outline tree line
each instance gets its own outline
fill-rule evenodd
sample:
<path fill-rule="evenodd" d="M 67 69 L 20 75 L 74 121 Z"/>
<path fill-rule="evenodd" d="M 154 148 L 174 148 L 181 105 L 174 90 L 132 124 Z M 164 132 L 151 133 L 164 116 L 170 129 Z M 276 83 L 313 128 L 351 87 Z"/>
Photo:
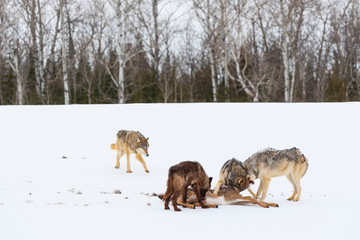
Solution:
<path fill-rule="evenodd" d="M 0 105 L 23 104 L 76 104 L 131 103 L 205 102 L 305 102 L 360 101 L 360 1 L 353 0 L 183 0 L 0 0 Z"/>

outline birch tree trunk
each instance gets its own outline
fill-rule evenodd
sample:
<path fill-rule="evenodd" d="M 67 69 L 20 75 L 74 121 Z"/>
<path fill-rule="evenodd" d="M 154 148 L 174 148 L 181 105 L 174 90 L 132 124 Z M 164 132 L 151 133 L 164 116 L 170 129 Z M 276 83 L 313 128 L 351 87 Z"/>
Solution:
<path fill-rule="evenodd" d="M 30 22 L 29 22 L 32 41 L 32 49 L 34 61 L 34 65 L 36 82 L 36 89 L 37 95 L 41 102 L 43 104 L 45 99 L 44 94 L 44 79 L 43 66 L 43 62 L 42 58 L 43 54 L 40 52 L 44 51 L 38 47 L 38 40 L 44 36 L 41 36 L 42 32 L 41 13 L 41 6 L 39 0 L 32 0 L 31 2 L 30 9 Z M 39 37 L 37 34 L 37 24 L 39 21 Z M 36 8 L 38 8 L 38 12 L 36 14 Z"/>
<path fill-rule="evenodd" d="M 154 55 L 154 60 L 155 80 L 158 81 L 159 81 L 160 77 L 159 73 L 160 61 L 160 45 L 159 40 L 160 38 L 159 23 L 158 0 L 153 0 L 152 10 L 154 27 L 153 31 L 154 31 Z"/>
<path fill-rule="evenodd" d="M 117 24 L 118 24 L 117 34 L 118 34 L 117 44 L 118 64 L 119 64 L 118 81 L 118 103 L 121 104 L 125 103 L 124 94 L 125 85 L 124 72 L 124 66 L 125 62 L 124 55 L 125 57 L 124 48 L 124 43 L 123 28 L 123 24 L 125 24 L 126 23 L 122 20 L 124 19 L 123 13 L 121 7 L 121 0 L 117 0 L 116 5 Z"/>
<path fill-rule="evenodd" d="M 22 67 L 21 61 L 22 57 L 20 55 L 20 47 L 19 40 L 17 40 L 17 47 L 14 51 L 14 64 L 13 66 L 10 62 L 10 65 L 12 65 L 12 68 L 16 75 L 17 87 L 16 101 L 18 105 L 23 105 L 24 103 L 24 88 L 23 84 L 24 82 L 23 75 L 21 71 Z"/>
<path fill-rule="evenodd" d="M 63 75 L 64 91 L 64 103 L 65 105 L 69 105 L 70 104 L 69 87 L 68 78 L 67 59 L 67 49 L 66 45 L 65 28 L 64 16 L 65 12 L 65 1 L 67 0 L 61 0 L 60 5 L 61 28 L 62 46 L 62 71 Z"/>
<path fill-rule="evenodd" d="M 284 77 L 284 92 L 285 102 L 291 102 L 290 93 L 290 86 L 289 65 L 289 55 L 288 51 L 287 32 L 287 22 L 286 15 L 284 7 L 284 4 L 282 0 L 280 0 L 281 28 L 281 50 L 283 63 L 284 67 L 283 71 Z"/>
<path fill-rule="evenodd" d="M 41 9 L 40 0 L 37 0 L 38 13 L 39 21 L 38 19 L 39 33 L 39 48 L 38 53 L 39 59 L 39 63 L 40 83 L 40 88 L 41 102 L 44 104 L 46 101 L 45 88 L 46 84 L 44 74 L 44 40 L 43 42 L 44 36 L 43 25 L 42 18 L 42 14 Z"/>

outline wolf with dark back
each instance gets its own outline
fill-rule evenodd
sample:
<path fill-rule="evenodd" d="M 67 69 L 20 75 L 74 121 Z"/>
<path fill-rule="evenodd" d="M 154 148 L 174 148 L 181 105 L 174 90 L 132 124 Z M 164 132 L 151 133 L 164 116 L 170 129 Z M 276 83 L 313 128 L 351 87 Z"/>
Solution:
<path fill-rule="evenodd" d="M 250 176 L 248 176 L 248 172 L 246 168 L 244 166 L 242 162 L 234 158 L 228 160 L 223 166 L 220 171 L 220 175 L 219 180 L 215 188 L 214 194 L 217 196 L 222 185 L 224 185 L 232 187 L 236 189 L 240 192 L 248 188 L 249 184 L 253 184 L 254 183 L 251 179 L 250 181 Z"/>
<path fill-rule="evenodd" d="M 210 189 L 212 177 L 208 177 L 200 163 L 196 162 L 189 161 L 185 161 L 170 167 L 169 171 L 167 183 L 167 188 L 163 198 L 165 202 L 164 208 L 167 210 L 169 209 L 169 203 L 171 199 L 173 205 L 174 211 L 182 211 L 177 206 L 177 202 L 178 198 L 182 196 L 182 202 L 186 203 L 188 187 L 191 186 L 196 196 L 199 203 L 202 208 L 209 208 L 204 204 L 206 192 Z"/>
<path fill-rule="evenodd" d="M 146 138 L 139 132 L 123 130 L 120 130 L 117 135 L 116 143 L 110 145 L 112 149 L 117 151 L 116 160 L 116 164 L 115 168 L 120 168 L 120 158 L 126 154 L 127 160 L 127 173 L 132 173 L 130 166 L 130 154 L 136 154 L 135 158 L 142 164 L 147 174 L 149 171 L 143 158 L 142 159 L 142 155 L 149 156 L 148 151 L 149 146 L 148 139 L 150 138 Z"/>
<path fill-rule="evenodd" d="M 255 199 L 260 199 L 260 201 L 264 201 L 267 195 L 270 181 L 272 177 L 282 176 L 286 176 L 292 185 L 293 187 L 293 195 L 288 198 L 288 200 L 299 201 L 301 196 L 301 191 L 300 180 L 305 174 L 308 168 L 308 159 L 303 155 L 299 149 L 295 148 L 280 150 L 269 148 L 254 154 L 243 163 L 244 171 L 238 174 L 244 179 L 247 179 L 249 183 L 255 181 L 258 177 L 260 180 L 260 184 L 256 194 L 252 191 L 250 187 L 248 189 Z M 224 179 L 229 179 L 229 174 L 222 176 L 222 172 L 220 172 L 220 179 L 217 185 L 217 188 L 226 183 Z"/>

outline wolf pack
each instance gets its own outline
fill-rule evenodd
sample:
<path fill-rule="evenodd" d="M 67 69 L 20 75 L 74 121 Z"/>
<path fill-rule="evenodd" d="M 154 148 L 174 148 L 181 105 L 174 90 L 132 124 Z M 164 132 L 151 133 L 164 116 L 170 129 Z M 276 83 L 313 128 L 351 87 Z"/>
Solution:
<path fill-rule="evenodd" d="M 220 171 L 219 179 L 213 190 L 211 187 L 212 177 L 208 177 L 203 167 L 199 162 L 193 161 L 184 161 L 170 167 L 168 173 L 167 188 L 164 194 L 159 194 L 158 197 L 164 201 L 164 209 L 168 210 L 171 201 L 174 211 L 181 211 L 178 205 L 188 208 L 194 208 L 198 206 L 202 208 L 216 208 L 220 205 L 232 205 L 255 204 L 265 208 L 280 206 L 275 203 L 265 202 L 268 191 L 271 178 L 281 176 L 285 176 L 293 186 L 293 194 L 287 200 L 296 202 L 300 200 L 301 194 L 301 190 L 300 181 L 307 171 L 309 164 L 307 159 L 298 148 L 294 148 L 289 149 L 279 150 L 268 148 L 255 153 L 243 162 L 233 158 L 225 162 Z M 150 173 L 142 155 L 149 156 L 148 150 L 149 146 L 148 142 L 149 138 L 145 138 L 140 132 L 134 131 L 120 130 L 117 134 L 116 143 L 110 145 L 112 149 L 117 151 L 115 168 L 120 168 L 120 158 L 126 154 L 127 164 L 127 173 L 132 173 L 130 166 L 130 154 L 135 154 L 135 158 L 143 165 L 145 172 Z M 257 178 L 261 181 L 256 193 L 252 191 L 251 187 Z M 247 190 L 252 196 L 242 196 L 243 190 Z"/>

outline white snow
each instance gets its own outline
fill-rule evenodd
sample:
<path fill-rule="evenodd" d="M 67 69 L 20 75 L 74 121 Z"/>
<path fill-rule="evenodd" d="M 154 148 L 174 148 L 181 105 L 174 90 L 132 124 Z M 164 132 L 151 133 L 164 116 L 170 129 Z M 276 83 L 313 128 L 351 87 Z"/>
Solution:
<path fill-rule="evenodd" d="M 267 103 L 261 104 L 232 103 L 228 104 L 152 104 L 45 106 L 0 106 L 0 240 L 43 239 L 193 239 L 197 238 L 208 239 L 354 239 L 358 239 L 359 191 L 359 170 L 360 103 L 284 104 Z M 309 159 L 309 169 L 302 181 L 302 197 L 300 202 L 290 202 L 285 199 L 292 194 L 292 186 L 284 176 L 271 180 L 267 201 L 278 203 L 281 207 L 267 209 L 252 205 L 242 206 L 221 206 L 217 209 L 185 209 L 181 212 L 165 211 L 162 201 L 150 194 L 165 192 L 168 168 L 183 160 L 195 160 L 200 162 L 209 176 L 214 176 L 213 188 L 218 178 L 219 170 L 225 161 L 233 157 L 243 161 L 257 151 L 269 147 L 280 149 L 298 147 Z M 149 157 L 144 157 L 151 173 L 146 174 L 140 163 L 131 155 L 132 174 L 126 174 L 126 157 L 120 160 L 120 170 L 114 168 L 116 152 L 110 149 L 119 129 L 137 130 L 150 139 Z M 114 190 L 120 190 L 122 194 L 114 194 Z M 254 190 L 259 186 L 257 181 Z"/>

